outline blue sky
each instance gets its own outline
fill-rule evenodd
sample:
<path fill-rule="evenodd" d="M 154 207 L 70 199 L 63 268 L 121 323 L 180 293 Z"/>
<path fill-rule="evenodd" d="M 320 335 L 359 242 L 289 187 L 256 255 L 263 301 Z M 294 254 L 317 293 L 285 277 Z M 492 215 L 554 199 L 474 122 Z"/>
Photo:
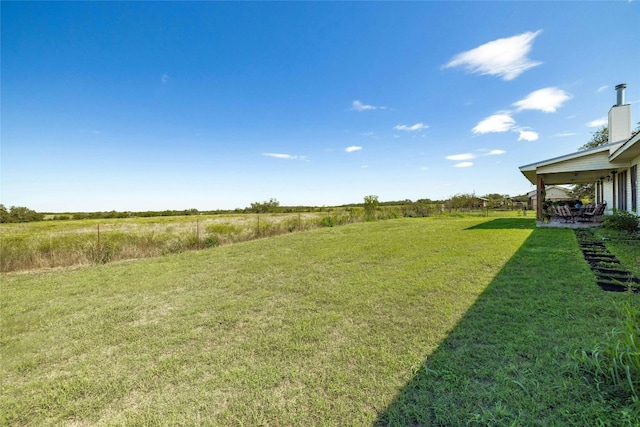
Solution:
<path fill-rule="evenodd" d="M 639 2 L 166 2 L 154 3 L 102 2 L 62 3 L 2 2 L 1 97 L 1 203 L 48 212 L 114 210 L 231 209 L 274 198 L 284 205 L 336 205 L 363 201 L 364 195 L 378 195 L 381 201 L 428 198 L 443 199 L 459 193 L 519 195 L 533 189 L 517 167 L 571 152 L 589 140 L 616 101 L 615 84 L 627 83 L 626 100 L 632 103 L 634 129 L 640 120 Z"/>

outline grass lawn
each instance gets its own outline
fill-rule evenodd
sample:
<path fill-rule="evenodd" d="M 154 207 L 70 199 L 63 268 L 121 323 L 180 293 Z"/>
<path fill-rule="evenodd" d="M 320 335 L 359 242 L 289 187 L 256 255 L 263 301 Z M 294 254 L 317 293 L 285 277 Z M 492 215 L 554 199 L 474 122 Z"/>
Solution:
<path fill-rule="evenodd" d="M 589 376 L 572 368 L 571 352 L 591 347 L 621 323 L 620 303 L 640 304 L 640 295 L 605 293 L 598 288 L 570 229 L 535 229 L 533 218 L 425 218 L 349 224 L 156 258 L 52 271 L 2 274 L 1 292 L 0 425 L 330 425 L 576 425 L 633 425 L 640 421 L 620 400 L 595 388 Z"/>

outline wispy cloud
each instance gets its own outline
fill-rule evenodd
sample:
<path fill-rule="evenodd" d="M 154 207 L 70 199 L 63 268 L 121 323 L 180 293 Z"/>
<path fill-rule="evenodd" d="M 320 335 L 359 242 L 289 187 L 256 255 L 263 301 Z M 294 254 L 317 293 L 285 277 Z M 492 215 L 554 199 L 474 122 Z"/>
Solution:
<path fill-rule="evenodd" d="M 576 133 L 574 132 L 564 132 L 553 135 L 556 137 L 567 137 L 576 135 Z"/>
<path fill-rule="evenodd" d="M 291 160 L 301 160 L 306 161 L 308 160 L 306 156 L 302 156 L 286 154 L 282 153 L 262 153 L 263 157 L 264 156 L 280 159 Z"/>
<path fill-rule="evenodd" d="M 600 93 L 606 90 L 610 86 L 604 85 L 602 86 L 601 86 L 595 91 L 598 93 Z"/>
<path fill-rule="evenodd" d="M 472 132 L 477 134 L 494 133 L 505 132 L 510 130 L 515 126 L 515 121 L 508 112 L 503 112 L 492 115 L 481 121 L 472 129 Z"/>
<path fill-rule="evenodd" d="M 500 77 L 505 81 L 513 80 L 526 70 L 541 64 L 541 62 L 531 60 L 527 56 L 531 50 L 534 39 L 541 33 L 541 30 L 534 32 L 526 32 L 512 37 L 497 39 L 477 47 L 471 50 L 460 53 L 454 56 L 452 60 L 444 66 L 445 68 L 460 67 L 464 67 L 467 71 L 484 75 L 491 75 Z"/>
<path fill-rule="evenodd" d="M 518 101 L 513 104 L 519 110 L 539 110 L 546 113 L 555 112 L 563 103 L 571 98 L 571 95 L 564 91 L 555 87 L 549 87 L 534 91 L 528 95 L 523 99 Z"/>
<path fill-rule="evenodd" d="M 352 103 L 352 107 L 351 110 L 358 111 L 358 112 L 370 110 L 375 110 L 379 109 L 383 110 L 387 108 L 384 106 L 377 106 L 365 104 L 358 100 L 354 100 Z"/>
<path fill-rule="evenodd" d="M 363 147 L 359 146 L 350 146 L 346 148 L 345 147 L 345 152 L 349 153 L 358 151 L 362 150 Z"/>
<path fill-rule="evenodd" d="M 462 153 L 464 154 L 459 154 L 447 156 L 445 158 L 449 160 L 455 161 L 468 160 L 475 159 L 476 155 L 472 153 Z"/>
<path fill-rule="evenodd" d="M 534 141 L 538 140 L 539 136 L 540 135 L 536 132 L 529 130 L 522 129 L 518 129 L 519 134 L 518 141 L 524 140 L 527 141 Z"/>
<path fill-rule="evenodd" d="M 600 127 L 608 124 L 608 119 L 607 117 L 603 117 L 589 122 L 587 124 L 588 127 Z"/>
<path fill-rule="evenodd" d="M 161 77 L 161 82 L 164 86 L 165 85 L 169 82 L 170 76 L 168 74 L 164 73 Z"/>
<path fill-rule="evenodd" d="M 468 162 L 468 161 L 466 162 L 461 162 L 454 165 L 454 167 L 460 168 L 471 167 L 473 164 L 473 162 Z"/>
<path fill-rule="evenodd" d="M 423 130 L 428 128 L 429 126 L 422 123 L 417 123 L 415 124 L 410 126 L 406 125 L 397 125 L 392 129 L 405 131 L 409 132 L 413 132 Z"/>
<path fill-rule="evenodd" d="M 497 155 L 501 155 L 506 153 L 506 151 L 505 150 L 495 149 L 493 150 L 491 150 L 485 154 L 486 156 Z"/>

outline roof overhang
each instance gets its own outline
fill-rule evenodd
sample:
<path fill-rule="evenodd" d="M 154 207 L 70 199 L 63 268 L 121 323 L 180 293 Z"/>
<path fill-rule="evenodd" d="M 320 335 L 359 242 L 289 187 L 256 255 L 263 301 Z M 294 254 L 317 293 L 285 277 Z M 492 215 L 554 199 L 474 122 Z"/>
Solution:
<path fill-rule="evenodd" d="M 523 166 L 519 168 L 525 177 L 534 185 L 536 185 L 537 179 L 537 175 L 544 175 L 545 179 L 545 184 L 550 185 L 588 183 L 597 181 L 600 177 L 605 176 L 611 169 L 611 164 L 609 161 L 609 152 L 612 144 L 608 144 L 602 146 L 587 150 L 577 152 Z"/>
<path fill-rule="evenodd" d="M 638 132 L 623 144 L 611 153 L 610 158 L 611 161 L 622 162 L 629 162 L 633 159 L 640 156 L 640 132 Z"/>

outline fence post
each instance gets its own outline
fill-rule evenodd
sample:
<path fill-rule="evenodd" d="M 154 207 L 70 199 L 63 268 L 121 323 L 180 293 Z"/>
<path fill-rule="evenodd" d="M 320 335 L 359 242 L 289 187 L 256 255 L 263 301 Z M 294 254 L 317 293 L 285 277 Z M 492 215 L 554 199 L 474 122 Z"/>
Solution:
<path fill-rule="evenodd" d="M 196 220 L 196 237 L 197 249 L 201 249 L 200 238 L 199 221 L 198 217 Z"/>

